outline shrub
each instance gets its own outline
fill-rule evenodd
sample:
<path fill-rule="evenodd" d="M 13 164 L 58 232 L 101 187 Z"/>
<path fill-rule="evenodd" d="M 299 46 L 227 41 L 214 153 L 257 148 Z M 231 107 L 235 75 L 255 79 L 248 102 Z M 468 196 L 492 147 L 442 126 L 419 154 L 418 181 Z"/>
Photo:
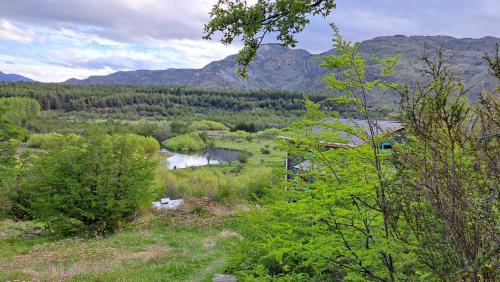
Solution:
<path fill-rule="evenodd" d="M 202 120 L 200 121 L 194 121 L 191 125 L 192 128 L 196 130 L 211 130 L 226 131 L 230 129 L 223 124 L 218 122 L 206 120 Z"/>
<path fill-rule="evenodd" d="M 65 135 L 54 133 L 47 133 L 45 134 L 34 134 L 29 137 L 27 142 L 27 146 L 31 148 L 48 149 L 55 146 L 59 146 L 70 143 L 73 144 L 79 141 L 81 136 L 75 134 L 71 134 Z"/>
<path fill-rule="evenodd" d="M 264 147 L 260 149 L 261 153 L 266 155 L 270 154 L 270 152 L 269 148 Z"/>
<path fill-rule="evenodd" d="M 128 134 L 127 137 L 130 138 L 132 142 L 137 142 L 143 148 L 145 153 L 148 154 L 153 154 L 159 152 L 160 148 L 160 146 L 158 142 L 155 138 L 151 137 L 146 137 L 133 134 Z"/>
<path fill-rule="evenodd" d="M 277 138 L 277 136 L 283 133 L 278 129 L 274 128 L 268 128 L 267 130 L 261 131 L 257 133 L 257 138 L 262 139 L 273 140 Z"/>
<path fill-rule="evenodd" d="M 19 126 L 25 127 L 37 118 L 40 112 L 40 106 L 36 100 L 30 98 L 20 97 L 11 97 L 7 98 L 0 98 L 0 106 L 4 107 L 6 110 L 3 115 L 5 119 L 9 120 Z"/>
<path fill-rule="evenodd" d="M 189 133 L 191 130 L 187 124 L 182 122 L 177 122 L 175 121 L 170 123 L 170 132 L 175 135 L 180 135 Z"/>
<path fill-rule="evenodd" d="M 244 164 L 248 162 L 248 155 L 244 153 L 240 153 L 238 156 L 238 161 L 242 164 Z"/>
<path fill-rule="evenodd" d="M 112 232 L 119 228 L 125 219 L 136 212 L 139 206 L 149 202 L 147 194 L 153 179 L 156 162 L 153 158 L 145 157 L 146 150 L 141 137 L 129 134 L 121 135 L 108 135 L 97 132 L 78 138 L 72 142 L 67 142 L 67 138 L 56 139 L 54 146 L 48 146 L 45 153 L 38 154 L 36 158 L 28 158 L 22 175 L 26 176 L 21 183 L 23 189 L 15 190 L 11 198 L 15 201 L 14 206 L 22 206 L 23 210 L 27 211 L 30 217 L 46 222 L 49 230 L 57 236 L 66 236 L 80 234 L 85 231 L 103 233 Z"/>
<path fill-rule="evenodd" d="M 249 134 L 245 137 L 248 142 L 249 142 L 253 141 L 254 137 L 253 135 Z"/>
<path fill-rule="evenodd" d="M 256 127 L 255 123 L 250 123 L 240 122 L 232 128 L 231 127 L 231 131 L 245 131 L 251 133 L 253 133 L 257 131 L 257 125 Z"/>
<path fill-rule="evenodd" d="M 183 134 L 185 135 L 180 135 L 167 140 L 162 143 L 164 147 L 172 151 L 192 151 L 201 150 L 206 148 L 206 144 L 198 134 Z"/>

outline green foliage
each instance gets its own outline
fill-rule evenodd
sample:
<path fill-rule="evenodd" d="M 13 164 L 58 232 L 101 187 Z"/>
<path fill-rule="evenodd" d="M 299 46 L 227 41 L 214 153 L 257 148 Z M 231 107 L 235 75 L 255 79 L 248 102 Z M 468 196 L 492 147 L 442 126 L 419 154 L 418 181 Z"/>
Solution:
<path fill-rule="evenodd" d="M 61 132 L 60 125 L 71 124 L 81 124 L 82 120 L 97 119 L 98 121 L 111 119 L 132 121 L 139 120 L 136 124 L 126 124 L 112 121 L 113 125 L 132 126 L 135 133 L 145 136 L 151 136 L 159 140 L 164 140 L 172 136 L 188 133 L 190 121 L 197 120 L 210 120 L 223 123 L 230 127 L 241 122 L 246 122 L 250 120 L 260 127 L 272 126 L 285 126 L 289 119 L 298 118 L 304 107 L 299 101 L 303 99 L 304 93 L 272 89 L 202 89 L 159 86 L 143 86 L 105 85 L 83 86 L 59 84 L 33 83 L 0 83 L 0 97 L 19 97 L 35 99 L 40 105 L 42 111 L 49 111 L 50 115 L 42 115 L 39 120 L 33 120 L 30 125 L 38 132 Z M 323 93 L 309 93 L 310 98 L 315 101 L 325 100 L 331 94 Z M 177 123 L 178 127 L 171 130 L 167 124 L 148 122 L 152 120 L 166 120 Z M 61 117 L 57 121 L 50 120 L 53 116 Z M 67 116 L 79 118 L 68 120 Z M 74 126 L 64 130 L 75 130 Z"/>
<path fill-rule="evenodd" d="M 145 154 L 150 149 L 150 145 L 145 146 L 149 139 L 130 134 L 124 135 L 107 135 L 96 131 L 79 138 L 73 138 L 69 143 L 67 138 L 56 138 L 50 141 L 54 144 L 45 147 L 43 152 L 30 155 L 23 160 L 24 164 L 21 181 L 18 189 L 12 191 L 11 199 L 15 202 L 13 213 L 24 213 L 17 216 L 26 216 L 46 222 L 48 231 L 56 236 L 65 236 L 81 234 L 86 231 L 101 233 L 112 232 L 119 228 L 127 216 L 134 214 L 140 205 L 150 201 L 146 196 L 153 177 L 153 172 L 156 166 L 156 161 Z"/>
<path fill-rule="evenodd" d="M 248 155 L 245 153 L 240 153 L 238 156 L 238 161 L 242 164 L 244 164 L 248 162 Z"/>
<path fill-rule="evenodd" d="M 151 155 L 159 152 L 160 150 L 160 145 L 156 139 L 152 137 L 146 137 L 133 134 L 129 134 L 126 136 L 131 139 L 130 141 L 135 144 L 139 144 L 143 149 L 145 154 L 147 154 Z"/>
<path fill-rule="evenodd" d="M 368 144 L 354 149 L 327 150 L 319 141 L 343 142 L 340 132 L 344 132 L 346 128 L 339 123 L 325 123 L 315 108 L 311 108 L 308 116 L 312 118 L 293 125 L 293 140 L 300 140 L 300 143 L 283 143 L 284 149 L 292 155 L 301 155 L 313 163 L 315 169 L 304 173 L 291 181 L 283 183 L 271 191 L 271 197 L 262 199 L 265 208 L 243 215 L 239 231 L 245 238 L 239 245 L 229 271 L 234 271 L 245 279 L 284 280 L 346 281 L 391 280 L 391 275 L 400 279 L 415 279 L 416 273 L 414 269 L 417 263 L 409 248 L 391 248 L 395 241 L 386 235 L 383 214 L 378 210 L 369 207 L 377 206 L 376 188 L 379 184 L 376 170 L 372 164 L 372 148 Z M 394 260 L 392 265 L 396 274 L 391 274 L 382 258 L 389 250 Z M 317 135 L 311 134 L 312 125 L 329 127 Z M 380 157 L 387 161 L 391 154 L 385 154 Z M 384 172 L 389 173 L 388 168 L 384 168 Z"/>
<path fill-rule="evenodd" d="M 207 120 L 203 120 L 199 121 L 194 121 L 190 126 L 196 130 L 213 130 L 226 131 L 230 129 L 223 124 L 218 122 Z"/>
<path fill-rule="evenodd" d="M 261 139 L 270 140 L 275 140 L 278 136 L 282 134 L 281 130 L 280 130 L 276 128 L 269 128 L 262 131 L 259 131 L 257 134 L 257 138 Z"/>
<path fill-rule="evenodd" d="M 246 76 L 248 66 L 255 57 L 257 50 L 265 36 L 270 33 L 277 33 L 277 39 L 281 42 L 282 46 L 290 46 L 294 47 L 297 42 L 295 39 L 295 34 L 300 33 L 309 22 L 308 15 L 320 15 L 324 17 L 328 16 L 335 6 L 335 0 L 279 0 L 275 1 L 265 0 L 258 1 L 254 4 L 249 4 L 244 0 L 219 0 L 210 13 L 211 21 L 205 25 L 205 39 L 210 39 L 216 32 L 222 32 L 221 42 L 227 45 L 231 44 L 235 38 L 241 37 L 244 45 L 238 56 L 237 62 L 241 67 L 238 69 L 239 75 Z"/>
<path fill-rule="evenodd" d="M 496 51 L 496 52 L 493 57 L 492 57 L 487 54 L 484 55 L 483 58 L 488 64 L 490 69 L 490 73 L 495 76 L 499 81 L 500 79 L 500 50 L 499 45 L 497 42 Z M 499 92 L 500 90 L 500 85 L 498 88 Z"/>
<path fill-rule="evenodd" d="M 18 126 L 23 127 L 27 126 L 35 119 L 39 116 L 40 110 L 40 106 L 36 100 L 30 98 L 18 97 L 11 97 L 7 98 L 0 98 L 0 107 L 4 107 L 6 109 L 3 115 L 5 119 L 9 120 Z"/>
<path fill-rule="evenodd" d="M 262 147 L 264 148 L 260 148 L 262 149 L 260 150 L 262 154 L 267 155 L 271 154 L 270 153 L 270 149 L 265 147 Z"/>
<path fill-rule="evenodd" d="M 175 135 L 180 135 L 185 134 L 190 132 L 190 129 L 185 122 L 180 122 L 174 121 L 170 123 L 170 132 Z"/>
<path fill-rule="evenodd" d="M 233 127 L 232 126 L 231 131 L 243 131 L 251 133 L 255 133 L 257 130 L 257 126 L 252 122 L 247 123 L 243 122 L 240 122 Z"/>
<path fill-rule="evenodd" d="M 199 135 L 195 133 L 187 134 L 177 136 L 164 141 L 162 144 L 164 147 L 172 151 L 195 151 L 202 150 L 206 148 L 206 144 L 203 140 Z"/>
<path fill-rule="evenodd" d="M 8 205 L 6 197 L 6 193 L 7 189 L 15 178 L 17 161 L 16 162 L 15 154 L 21 140 L 25 138 L 26 132 L 22 129 L 18 127 L 11 121 L 3 117 L 7 110 L 1 103 L 0 105 L 0 217 L 3 217 Z"/>
<path fill-rule="evenodd" d="M 205 197 L 222 202 L 239 202 L 245 199 L 254 199 L 255 196 L 262 196 L 271 184 L 275 177 L 272 173 L 272 169 L 265 167 L 242 171 L 236 174 L 224 173 L 205 167 L 193 169 L 183 169 L 174 171 L 163 168 L 158 171 L 156 177 L 155 186 L 159 189 L 158 196 L 166 195 L 173 198 L 179 198 L 187 196 Z"/>
<path fill-rule="evenodd" d="M 168 138 L 170 133 L 167 128 L 167 127 L 164 123 L 162 124 L 151 122 L 149 122 L 145 120 L 140 120 L 135 126 L 131 126 L 132 130 L 131 131 L 139 135 L 145 136 L 148 137 L 152 137 L 161 142 L 162 141 Z"/>
<path fill-rule="evenodd" d="M 28 148 L 48 149 L 52 147 L 56 147 L 60 146 L 65 143 L 69 143 L 74 144 L 78 143 L 80 136 L 75 134 L 64 135 L 55 133 L 49 133 L 45 134 L 33 134 L 29 136 L 27 143 Z"/>
<path fill-rule="evenodd" d="M 371 58 L 371 62 L 380 65 L 381 79 L 371 80 L 365 76 L 366 60 L 359 55 L 359 45 L 344 41 L 335 29 L 337 37 L 335 43 L 337 55 L 325 57 L 322 64 L 332 72 L 324 80 L 330 88 L 340 91 L 347 103 L 352 103 L 361 116 L 368 120 L 369 135 L 364 128 L 348 126 L 340 122 L 325 122 L 338 114 L 323 113 L 319 104 L 306 99 L 305 104 L 307 108 L 304 120 L 291 125 L 288 130 L 292 142 L 283 142 L 284 149 L 292 156 L 296 156 L 312 164 L 302 169 L 292 180 L 284 183 L 274 191 L 273 197 L 267 200 L 265 209 L 256 211 L 244 217 L 240 231 L 247 240 L 241 244 L 231 268 L 246 279 L 280 280 L 353 281 L 377 280 L 382 281 L 409 280 L 416 281 L 427 276 L 428 270 L 419 263 L 409 246 L 397 248 L 393 230 L 399 223 L 394 221 L 387 182 L 393 178 L 395 173 L 390 164 L 390 154 L 380 151 L 380 142 L 374 120 L 374 109 L 368 108 L 366 99 L 371 91 L 390 92 L 399 86 L 390 82 L 388 78 L 398 58 L 385 59 Z M 346 147 L 334 150 L 327 150 L 326 143 L 346 143 L 345 132 L 367 142 L 355 148 Z M 413 243 L 413 238 L 405 228 L 400 228 L 397 234 Z"/>
<path fill-rule="evenodd" d="M 438 49 L 435 54 L 425 54 L 421 59 L 427 70 L 418 87 L 406 89 L 401 98 L 402 111 L 410 138 L 407 144 L 398 147 L 395 157 L 398 168 L 398 178 L 394 182 L 394 193 L 406 223 L 418 242 L 414 251 L 423 263 L 430 266 L 433 272 L 443 280 L 493 281 L 499 273 L 491 267 L 497 259 L 498 241 L 499 227 L 499 219 L 498 200 L 492 195 L 498 195 L 498 185 L 499 167 L 494 164 L 500 161 L 499 137 L 500 129 L 498 122 L 500 111 L 498 99 L 486 94 L 481 97 L 481 103 L 476 106 L 469 105 L 466 97 L 468 91 L 456 78 L 450 67 L 446 64 L 448 60 L 443 49 Z"/>

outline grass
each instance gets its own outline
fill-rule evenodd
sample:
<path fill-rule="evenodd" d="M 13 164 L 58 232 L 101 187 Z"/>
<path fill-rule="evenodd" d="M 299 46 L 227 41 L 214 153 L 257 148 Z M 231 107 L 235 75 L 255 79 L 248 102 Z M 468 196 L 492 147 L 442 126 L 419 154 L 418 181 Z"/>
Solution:
<path fill-rule="evenodd" d="M 16 228 L 17 223 L 5 222 L 0 223 L 0 234 L 5 234 L 0 240 L 0 281 L 30 280 L 39 281 L 189 281 L 211 281 L 214 275 L 223 271 L 230 242 L 239 236 L 227 228 L 226 217 L 233 212 L 230 208 L 206 204 L 199 206 L 188 206 L 174 214 L 163 214 L 157 215 L 149 213 L 140 217 L 137 221 L 129 224 L 120 232 L 109 237 L 84 239 L 74 238 L 55 241 L 44 237 L 25 237 L 13 234 L 9 229 Z"/>
<path fill-rule="evenodd" d="M 216 141 L 216 146 L 221 148 L 230 149 L 240 150 L 248 152 L 253 155 L 248 159 L 248 163 L 246 164 L 246 168 L 249 169 L 257 167 L 266 166 L 272 166 L 280 164 L 284 161 L 285 157 L 285 153 L 274 148 L 276 146 L 276 142 L 269 140 L 263 140 L 255 139 L 251 141 L 243 140 L 239 142 L 224 139 Z M 270 154 L 263 154 L 260 150 L 266 146 L 268 146 L 270 150 Z M 264 160 L 264 163 L 261 163 L 261 160 Z"/>
<path fill-rule="evenodd" d="M 221 202 L 233 204 L 255 199 L 255 197 L 265 193 L 266 188 L 270 186 L 274 179 L 273 168 L 282 166 L 285 153 L 273 148 L 274 142 L 267 140 L 254 140 L 250 141 L 244 140 L 237 141 L 227 140 L 222 137 L 214 142 L 218 148 L 233 149 L 248 153 L 251 155 L 243 165 L 237 160 L 229 163 L 198 167 L 191 167 L 183 169 L 172 170 L 162 169 L 157 170 L 156 185 L 159 196 L 166 191 L 168 196 L 172 198 L 178 198 L 187 196 L 206 197 Z M 269 154 L 262 153 L 261 149 L 266 147 L 269 148 Z"/>

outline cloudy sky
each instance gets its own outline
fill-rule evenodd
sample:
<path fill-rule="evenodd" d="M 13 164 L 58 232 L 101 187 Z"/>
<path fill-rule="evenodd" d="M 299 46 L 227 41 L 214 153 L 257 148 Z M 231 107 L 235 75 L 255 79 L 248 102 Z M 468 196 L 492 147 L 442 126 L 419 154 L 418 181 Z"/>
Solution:
<path fill-rule="evenodd" d="M 239 50 L 238 43 L 227 48 L 216 42 L 201 40 L 203 25 L 208 19 L 207 13 L 216 0 L 0 0 L 0 72 L 21 74 L 40 81 L 59 82 L 72 77 L 80 78 L 111 73 L 120 70 L 183 68 L 199 68 L 211 61 L 220 59 Z M 477 38 L 488 36 L 500 37 L 500 0 L 338 0 L 336 9 L 328 19 L 314 18 L 311 25 L 299 37 L 299 47 L 316 53 L 329 50 L 331 34 L 327 23 L 334 21 L 339 26 L 345 37 L 354 40 L 363 40 L 379 36 L 400 34 L 407 35 L 446 35 Z"/>

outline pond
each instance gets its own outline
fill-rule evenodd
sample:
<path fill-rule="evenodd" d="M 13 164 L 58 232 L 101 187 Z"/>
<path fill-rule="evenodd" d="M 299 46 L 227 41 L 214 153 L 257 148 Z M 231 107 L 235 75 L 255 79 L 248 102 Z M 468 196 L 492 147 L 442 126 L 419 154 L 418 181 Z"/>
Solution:
<path fill-rule="evenodd" d="M 194 152 L 184 153 L 170 152 L 171 155 L 167 158 L 166 164 L 167 164 L 169 169 L 180 168 L 192 167 L 197 166 L 204 166 L 210 164 L 219 164 L 237 160 L 240 152 L 232 150 L 220 149 L 213 149 L 210 154 L 207 152 Z M 208 158 L 210 155 L 210 162 L 208 162 Z"/>

